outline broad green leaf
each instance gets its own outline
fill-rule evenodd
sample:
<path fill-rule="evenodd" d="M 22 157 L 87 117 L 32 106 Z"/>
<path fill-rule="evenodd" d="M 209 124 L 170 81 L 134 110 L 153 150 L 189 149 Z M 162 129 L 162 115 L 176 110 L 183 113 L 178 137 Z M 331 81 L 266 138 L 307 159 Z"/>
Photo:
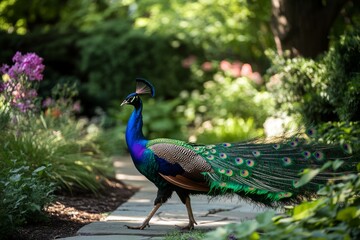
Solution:
<path fill-rule="evenodd" d="M 228 235 L 228 231 L 227 228 L 223 227 L 218 227 L 216 230 L 209 232 L 205 235 L 205 239 L 213 240 L 226 239 L 224 238 Z"/>
<path fill-rule="evenodd" d="M 20 181 L 22 174 L 15 174 L 11 176 L 10 179 L 11 181 L 16 182 Z"/>
<path fill-rule="evenodd" d="M 35 172 L 35 174 L 42 171 L 47 167 L 43 166 L 40 166 L 42 167 L 39 167 L 33 171 L 33 175 Z"/>
<path fill-rule="evenodd" d="M 240 238 L 248 236 L 254 232 L 257 228 L 258 227 L 258 223 L 254 220 L 250 220 L 242 223 L 236 228 L 236 234 L 235 234 L 237 238 Z"/>
<path fill-rule="evenodd" d="M 293 219 L 295 220 L 299 220 L 307 218 L 313 215 L 317 207 L 322 203 L 320 200 L 316 200 L 316 201 L 309 202 L 305 202 L 295 207 L 293 211 Z"/>
<path fill-rule="evenodd" d="M 333 170 L 336 170 L 343 165 L 344 161 L 342 161 L 338 159 L 336 159 L 332 164 Z"/>
<path fill-rule="evenodd" d="M 275 213 L 273 210 L 269 210 L 271 211 L 267 211 L 263 213 L 257 215 L 256 218 L 257 222 L 261 225 L 266 225 L 270 223 L 271 221 L 272 223 L 272 218 L 274 217 Z"/>
<path fill-rule="evenodd" d="M 344 221 L 350 221 L 355 218 L 359 217 L 360 213 L 360 209 L 357 207 L 348 207 L 339 211 L 336 217 L 337 220 Z"/>
<path fill-rule="evenodd" d="M 294 183 L 294 187 L 298 188 L 310 182 L 320 171 L 320 169 L 306 169 L 305 168 L 304 173 L 300 179 L 295 185 Z"/>

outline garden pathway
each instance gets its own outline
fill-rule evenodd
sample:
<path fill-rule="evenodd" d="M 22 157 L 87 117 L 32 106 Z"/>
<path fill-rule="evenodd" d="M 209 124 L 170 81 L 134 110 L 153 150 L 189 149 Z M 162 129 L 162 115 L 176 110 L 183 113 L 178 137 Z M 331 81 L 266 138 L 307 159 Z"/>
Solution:
<path fill-rule="evenodd" d="M 132 240 L 162 239 L 163 236 L 179 229 L 175 226 L 187 225 L 188 220 L 186 209 L 176 194 L 165 204 L 159 209 L 157 213 L 150 222 L 151 227 L 143 230 L 136 230 L 128 229 L 126 225 L 134 226 L 140 225 L 153 206 L 153 201 L 156 195 L 156 187 L 144 177 L 138 173 L 129 157 L 121 157 L 116 159 L 115 164 L 117 173 L 116 177 L 129 185 L 141 187 L 141 189 L 126 202 L 113 212 L 103 221 L 91 223 L 83 227 L 77 232 L 78 236 L 64 238 L 61 240 L 113 240 L 117 239 Z M 232 198 L 216 198 L 210 201 L 208 197 L 204 196 L 192 196 L 191 200 L 194 216 L 198 224 L 194 229 L 211 229 L 233 222 L 238 222 L 247 219 L 251 219 L 259 212 L 265 211 L 267 209 L 255 207 L 239 200 L 237 197 Z"/>

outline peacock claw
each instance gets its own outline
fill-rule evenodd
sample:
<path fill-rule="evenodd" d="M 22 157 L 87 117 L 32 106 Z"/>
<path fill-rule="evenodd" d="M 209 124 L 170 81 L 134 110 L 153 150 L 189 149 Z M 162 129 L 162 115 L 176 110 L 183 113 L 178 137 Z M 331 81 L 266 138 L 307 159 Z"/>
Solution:
<path fill-rule="evenodd" d="M 150 229 L 150 225 L 148 224 L 142 224 L 144 225 L 137 226 L 133 226 L 125 225 L 128 229 L 141 230 L 146 229 L 144 228 L 149 227 Z"/>
<path fill-rule="evenodd" d="M 189 224 L 185 226 L 181 226 L 175 225 L 177 227 L 181 230 L 193 230 L 194 228 L 194 224 L 198 225 L 197 224 L 196 222 L 193 223 L 189 223 Z"/>

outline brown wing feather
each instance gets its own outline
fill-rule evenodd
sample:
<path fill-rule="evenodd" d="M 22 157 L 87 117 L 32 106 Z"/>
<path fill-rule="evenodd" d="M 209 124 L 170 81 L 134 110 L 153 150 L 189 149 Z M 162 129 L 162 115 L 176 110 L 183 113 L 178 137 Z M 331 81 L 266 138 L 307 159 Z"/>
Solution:
<path fill-rule="evenodd" d="M 210 189 L 208 185 L 204 182 L 196 182 L 181 175 L 171 176 L 167 176 L 160 173 L 159 173 L 165 180 L 179 187 L 193 191 L 206 192 L 208 192 Z"/>
<path fill-rule="evenodd" d="M 188 173 L 193 175 L 197 175 L 203 172 L 207 172 L 211 171 L 211 166 L 207 163 L 205 159 L 192 150 L 184 146 L 180 146 L 175 144 L 167 143 L 157 143 L 150 146 L 149 147 L 157 156 L 173 164 L 177 163 Z"/>

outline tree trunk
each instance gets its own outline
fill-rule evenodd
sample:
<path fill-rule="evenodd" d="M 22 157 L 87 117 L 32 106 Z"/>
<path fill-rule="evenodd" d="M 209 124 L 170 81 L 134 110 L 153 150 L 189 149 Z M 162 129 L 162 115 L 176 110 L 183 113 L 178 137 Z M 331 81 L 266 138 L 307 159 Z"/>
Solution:
<path fill-rule="evenodd" d="M 333 23 L 344 5 L 349 0 L 272 0 L 272 16 L 271 25 L 278 53 L 282 55 L 285 50 L 289 50 L 292 57 L 301 56 L 313 58 L 328 49 L 329 40 L 328 36 Z"/>

